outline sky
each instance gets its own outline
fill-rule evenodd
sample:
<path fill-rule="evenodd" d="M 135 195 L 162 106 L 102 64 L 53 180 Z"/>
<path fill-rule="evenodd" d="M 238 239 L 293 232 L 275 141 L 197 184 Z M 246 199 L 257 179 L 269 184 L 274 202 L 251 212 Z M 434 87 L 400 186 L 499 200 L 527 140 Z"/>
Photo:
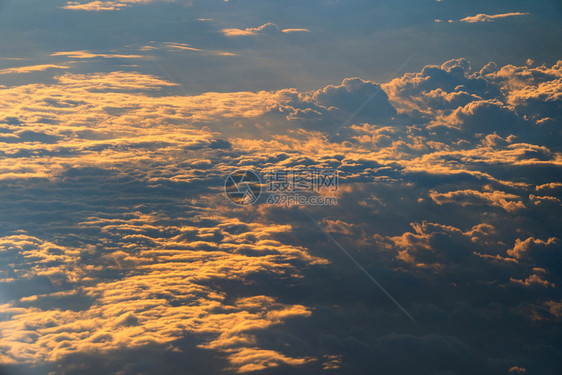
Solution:
<path fill-rule="evenodd" d="M 0 0 L 0 375 L 117 374 L 327 374 L 460 375 L 467 374 L 562 375 L 562 1 L 366 0 L 51 0 Z M 270 179 L 303 174 L 334 177 L 336 184 L 306 191 L 299 202 L 295 180 L 284 191 Z"/>

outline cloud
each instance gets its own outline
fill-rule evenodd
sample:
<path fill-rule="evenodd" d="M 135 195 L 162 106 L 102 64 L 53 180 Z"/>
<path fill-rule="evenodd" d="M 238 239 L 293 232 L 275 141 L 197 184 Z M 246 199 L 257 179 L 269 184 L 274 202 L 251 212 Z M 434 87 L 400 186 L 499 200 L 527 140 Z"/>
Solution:
<path fill-rule="evenodd" d="M 247 28 L 243 29 L 231 28 L 222 29 L 223 34 L 228 37 L 245 36 L 252 36 L 262 34 L 268 34 L 273 35 L 281 33 L 309 32 L 310 30 L 304 28 L 300 28 L 280 29 L 276 24 L 272 23 L 267 23 L 255 28 Z"/>
<path fill-rule="evenodd" d="M 25 235 L 9 236 L 0 239 L 0 254 L 3 260 L 17 261 L 17 266 L 1 269 L 13 278 L 11 285 L 16 291 L 23 279 L 38 280 L 47 278 L 51 293 L 27 296 L 0 306 L 0 313 L 11 318 L 0 323 L 3 345 L 11 348 L 4 353 L 9 361 L 28 362 L 57 361 L 72 353 L 114 350 L 126 346 L 130 348 L 151 344 L 172 342 L 187 332 L 202 335 L 201 348 L 224 351 L 238 373 L 277 366 L 281 364 L 298 365 L 306 363 L 306 359 L 292 358 L 275 351 L 258 349 L 252 332 L 282 323 L 287 319 L 310 316 L 310 310 L 301 305 L 285 305 L 268 296 L 257 296 L 240 298 L 228 303 L 226 293 L 214 292 L 210 285 L 221 280 L 242 280 L 255 273 L 287 273 L 292 261 L 323 261 L 308 256 L 303 249 L 284 246 L 268 237 L 277 230 L 285 231 L 291 228 L 251 224 L 246 227 L 252 231 L 230 232 L 235 226 L 248 224 L 235 221 L 215 227 L 193 227 L 147 226 L 147 217 L 135 216 L 128 220 L 97 220 L 93 218 L 81 224 L 124 239 L 124 251 L 111 253 L 111 256 L 89 257 L 88 264 L 82 264 L 81 255 L 97 253 L 95 248 L 65 248 Z M 87 308 L 77 311 L 49 308 L 44 302 L 46 297 L 58 299 L 78 293 L 92 300 Z M 153 249 L 141 250 L 139 239 L 127 233 L 143 234 L 159 245 Z M 226 238 L 220 245 L 208 242 L 206 232 L 224 231 Z M 121 276 L 114 279 L 97 280 L 95 274 L 103 270 L 120 270 Z M 253 236 L 260 238 L 262 243 L 253 244 L 248 239 Z M 253 252 L 236 250 L 253 246 Z M 164 233 L 174 232 L 176 236 L 170 237 Z M 155 255 L 161 260 L 153 264 Z M 163 237 L 153 236 L 159 232 Z M 193 237 L 193 231 L 200 234 Z"/>
<path fill-rule="evenodd" d="M 67 1 L 67 2 L 63 9 L 73 10 L 92 11 L 107 11 L 118 10 L 138 4 L 145 4 L 150 3 L 156 1 L 175 1 L 173 0 L 119 0 L 117 1 L 109 0 L 107 1 L 93 1 L 85 2 L 71 1 Z"/>
<path fill-rule="evenodd" d="M 317 91 L 312 95 L 312 99 L 317 103 L 327 108 L 334 107 L 351 114 L 357 110 L 359 102 L 362 105 L 361 115 L 366 116 L 374 120 L 391 117 L 396 114 L 395 108 L 388 102 L 388 98 L 381 86 L 375 83 L 364 80 L 357 78 L 348 78 L 344 79 L 341 85 L 337 86 L 328 85 L 323 89 Z"/>
<path fill-rule="evenodd" d="M 310 30 L 305 28 L 290 28 L 286 29 L 282 29 L 282 32 L 285 33 L 303 32 L 310 32 Z"/>
<path fill-rule="evenodd" d="M 513 194 L 507 194 L 501 191 L 489 191 L 481 192 L 473 190 L 461 190 L 444 193 L 438 193 L 434 191 L 430 192 L 430 198 L 438 204 L 452 203 L 456 203 L 462 206 L 476 204 L 489 204 L 500 207 L 509 212 L 515 212 L 521 209 L 525 208 L 525 206 L 518 196 Z"/>
<path fill-rule="evenodd" d="M 201 49 L 199 49 L 192 47 L 188 44 L 184 43 L 180 43 L 166 42 L 168 43 L 164 43 L 167 48 L 174 49 L 186 50 L 193 51 L 201 51 Z"/>
<path fill-rule="evenodd" d="M 553 183 L 544 184 L 536 186 L 536 190 L 538 191 L 549 190 L 553 190 L 562 188 L 562 183 L 558 182 L 551 182 Z"/>
<path fill-rule="evenodd" d="M 144 52 L 148 51 L 161 50 L 181 52 L 197 52 L 202 55 L 215 56 L 236 56 L 237 54 L 232 52 L 228 52 L 219 50 L 207 50 L 199 48 L 196 48 L 187 43 L 171 42 L 163 42 L 165 43 L 146 45 L 137 49 Z"/>
<path fill-rule="evenodd" d="M 508 254 L 517 258 L 521 258 L 529 255 L 538 249 L 542 248 L 546 248 L 555 244 L 558 242 L 558 239 L 554 237 L 550 238 L 545 241 L 531 237 L 524 240 L 517 239 L 513 248 L 507 251 Z"/>
<path fill-rule="evenodd" d="M 557 318 L 562 318 L 562 302 L 550 301 L 548 301 L 544 303 L 549 309 L 550 313 L 556 317 Z"/>
<path fill-rule="evenodd" d="M 252 348 L 247 348 L 242 350 L 241 350 L 234 353 L 229 356 L 231 362 L 235 367 L 237 373 L 242 373 L 258 371 L 279 366 L 281 364 L 293 366 L 297 366 L 305 364 L 309 359 L 303 358 L 289 358 L 277 352 L 269 350 L 259 350 Z"/>
<path fill-rule="evenodd" d="M 63 56 L 75 59 L 89 59 L 101 57 L 102 58 L 113 58 L 130 59 L 141 58 L 144 56 L 138 55 L 132 55 L 110 54 L 101 54 L 93 53 L 86 51 L 68 51 L 66 52 L 59 52 L 53 53 L 49 56 Z"/>
<path fill-rule="evenodd" d="M 38 65 L 9 68 L 0 70 L 0 75 L 9 74 L 17 74 L 30 73 L 40 71 L 44 71 L 50 69 L 68 69 L 69 67 L 67 66 L 51 64 L 46 64 L 42 65 Z"/>
<path fill-rule="evenodd" d="M 517 279 L 513 278 L 510 279 L 511 282 L 524 286 L 528 287 L 537 286 L 548 288 L 549 287 L 555 287 L 555 285 L 554 284 L 549 282 L 543 278 L 543 276 L 536 274 L 532 274 L 524 280 Z"/>
<path fill-rule="evenodd" d="M 479 14 L 475 16 L 466 17 L 458 21 L 468 23 L 489 22 L 492 22 L 498 19 L 519 16 L 529 15 L 531 13 L 519 12 L 512 12 L 510 13 L 499 14 L 491 15 L 483 14 Z"/>
<path fill-rule="evenodd" d="M 557 106 L 561 63 L 538 67 L 489 65 L 474 70 L 466 59 L 456 59 L 381 83 L 355 77 L 309 90 L 290 88 L 269 91 L 209 92 L 191 96 L 181 93 L 177 84 L 157 76 L 129 70 L 77 74 L 71 68 L 44 83 L 27 83 L 0 88 L 0 192 L 2 227 L 0 238 L 0 298 L 2 362 L 12 364 L 9 369 L 49 368 L 96 373 L 103 362 L 105 372 L 154 373 L 149 366 L 168 358 L 193 355 L 215 365 L 211 371 L 282 373 L 293 371 L 318 374 L 324 367 L 347 373 L 422 373 L 455 372 L 504 373 L 516 365 L 542 370 L 555 364 L 536 357 L 558 316 L 562 264 L 559 239 L 562 169 Z M 341 176 L 337 207 L 273 207 L 262 201 L 251 207 L 231 207 L 222 193 L 225 175 L 237 169 L 294 168 L 336 168 Z M 404 317 L 369 283 L 310 220 L 305 210 L 420 322 L 443 335 L 417 333 L 404 326 Z M 402 360 L 406 354 L 415 357 L 415 370 Z M 513 340 L 529 343 L 515 349 L 506 343 Z M 551 123 L 539 120 L 546 107 Z M 551 345 L 552 359 L 560 349 Z M 177 43 L 158 46 L 192 47 Z"/>

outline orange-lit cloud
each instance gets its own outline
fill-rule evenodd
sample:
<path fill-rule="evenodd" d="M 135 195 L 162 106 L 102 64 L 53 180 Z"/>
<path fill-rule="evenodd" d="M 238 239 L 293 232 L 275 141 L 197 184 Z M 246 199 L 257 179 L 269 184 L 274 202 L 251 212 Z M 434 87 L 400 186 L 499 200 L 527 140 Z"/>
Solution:
<path fill-rule="evenodd" d="M 513 212 L 525 208 L 524 204 L 519 200 L 517 195 L 509 194 L 499 191 L 487 191 L 481 192 L 473 190 L 465 190 L 461 191 L 453 191 L 445 193 L 438 193 L 434 191 L 430 192 L 430 196 L 437 204 L 456 203 L 462 206 L 474 204 L 491 204 L 502 208 L 509 212 Z"/>
<path fill-rule="evenodd" d="M 9 68 L 0 70 L 0 75 L 9 74 L 16 74 L 29 73 L 48 70 L 49 69 L 68 69 L 68 66 L 51 64 L 46 64 L 42 65 L 38 65 Z"/>
<path fill-rule="evenodd" d="M 69 51 L 65 52 L 60 52 L 52 53 L 51 56 L 65 56 L 70 58 L 79 59 L 89 59 L 101 57 L 102 58 L 141 58 L 144 56 L 138 55 L 133 55 L 111 54 L 106 54 L 92 53 L 88 51 Z"/>
<path fill-rule="evenodd" d="M 558 239 L 553 237 L 546 240 L 543 240 L 532 237 L 530 237 L 524 240 L 517 239 L 513 248 L 508 250 L 507 254 L 512 256 L 516 258 L 522 258 L 530 255 L 529 253 L 537 249 L 543 248 L 547 248 L 554 245 L 558 242 Z"/>
<path fill-rule="evenodd" d="M 460 20 L 460 22 L 472 23 L 483 22 L 492 22 L 498 19 L 500 19 L 510 17 L 529 15 L 529 13 L 521 12 L 513 12 L 509 13 L 491 15 L 483 14 L 479 14 L 475 16 L 466 17 Z"/>
<path fill-rule="evenodd" d="M 281 33 L 307 32 L 311 31 L 305 28 L 300 28 L 280 29 L 276 24 L 272 23 L 267 23 L 255 28 L 247 28 L 243 29 L 231 28 L 227 28 L 222 30 L 223 34 L 228 37 L 257 35 L 261 33 Z"/>
<path fill-rule="evenodd" d="M 142 245 L 124 246 L 122 251 L 101 259 L 102 263 L 81 264 L 80 255 L 96 251 L 92 248 L 78 249 L 65 248 L 24 235 L 0 238 L 0 251 L 13 257 L 22 256 L 26 263 L 20 262 L 8 272 L 15 278 L 33 279 L 39 277 L 63 281 L 76 289 L 48 294 L 33 295 L 20 299 L 20 303 L 29 304 L 27 308 L 17 308 L 11 302 L 0 306 L 0 313 L 8 314 L 11 318 L 0 323 L 1 345 L 10 348 L 3 354 L 6 362 L 34 362 L 59 360 L 72 353 L 110 350 L 126 347 L 132 348 L 149 344 L 172 342 L 186 334 L 205 335 L 209 340 L 201 339 L 201 347 L 225 352 L 235 370 L 240 373 L 286 364 L 300 366 L 310 359 L 293 358 L 278 352 L 258 348 L 253 332 L 284 323 L 286 319 L 309 317 L 310 311 L 306 306 L 281 304 L 271 297 L 259 295 L 228 302 L 225 293 L 214 290 L 209 286 L 221 280 L 242 280 L 255 273 L 279 273 L 296 275 L 297 271 L 291 265 L 292 261 L 325 262 L 307 254 L 305 249 L 282 244 L 272 240 L 270 235 L 291 229 L 286 226 L 270 226 L 256 223 L 226 222 L 216 227 L 159 227 L 150 216 L 138 214 L 130 220 L 98 220 L 94 218 L 80 225 L 97 227 L 119 235 L 131 244 L 136 242 L 127 233 L 142 233 L 153 241 L 153 249 L 143 249 Z M 62 298 L 78 294 L 87 296 L 96 302 L 83 312 L 39 307 L 45 298 Z M 220 232 L 228 236 L 231 226 L 247 225 L 248 229 L 217 244 L 206 241 L 206 233 Z M 93 276 L 102 269 L 131 270 L 124 278 L 111 281 L 96 280 Z M 177 236 L 171 238 L 154 236 L 148 233 L 176 232 Z M 189 242 L 184 235 L 193 231 L 200 233 Z M 206 246 L 211 246 L 216 250 L 209 251 Z M 173 301 L 184 301 L 177 306 Z"/>
<path fill-rule="evenodd" d="M 163 344 L 175 351 L 181 338 L 195 337 L 199 348 L 219 353 L 232 371 L 248 372 L 286 366 L 320 366 L 328 370 L 348 365 L 339 353 L 291 352 L 283 335 L 265 345 L 262 336 L 273 335 L 292 319 L 308 319 L 314 325 L 313 313 L 331 314 L 333 306 L 317 309 L 306 300 L 287 301 L 259 284 L 260 280 L 302 282 L 310 269 L 346 271 L 345 265 L 330 263 L 320 255 L 328 246 L 301 219 L 302 207 L 279 208 L 262 204 L 247 209 L 230 207 L 221 191 L 225 175 L 237 168 L 337 168 L 341 173 L 340 205 L 327 210 L 312 208 L 323 228 L 359 254 L 362 262 L 384 266 L 388 277 L 415 277 L 424 287 L 438 280 L 454 280 L 455 287 L 483 285 L 489 290 L 507 293 L 524 288 L 555 292 L 560 284 L 550 267 L 560 242 L 532 217 L 557 218 L 560 206 L 560 175 L 545 173 L 537 180 L 538 171 L 557 171 L 562 165 L 554 129 L 561 63 L 548 67 L 497 67 L 492 64 L 475 73 L 466 60 L 459 59 L 411 73 L 383 85 L 353 77 L 312 91 L 288 89 L 274 91 L 206 93 L 192 96 L 179 94 L 179 85 L 157 76 L 128 70 L 82 74 L 64 72 L 47 83 L 31 83 L 0 88 L 0 123 L 2 208 L 10 209 L 9 234 L 0 238 L 0 284 L 21 294 L 4 299 L 0 311 L 10 317 L 0 322 L 2 363 L 40 363 L 63 360 L 76 353 L 107 353 L 127 348 L 148 348 Z M 548 296 L 540 295 L 541 301 L 529 301 L 551 319 L 560 307 Z M 58 54 L 59 58 L 115 57 L 120 55 L 81 51 Z M 366 103 L 361 111 L 332 137 L 332 132 L 355 112 L 357 103 Z M 71 299 L 85 301 L 74 310 L 57 309 Z M 169 43 L 157 47 L 191 51 L 189 44 Z M 393 337 L 382 340 L 420 342 L 420 337 Z M 46 290 L 17 288 L 24 283 L 47 286 Z M 255 221 L 238 219 L 254 213 Z M 245 295 L 234 295 L 231 289 L 244 290 Z"/>
<path fill-rule="evenodd" d="M 150 3 L 156 1 L 175 1 L 173 0 L 101 0 L 99 1 L 80 2 L 78 1 L 67 1 L 67 2 L 63 9 L 73 10 L 92 11 L 106 11 L 119 10 L 133 5 L 140 4 L 145 4 Z"/>

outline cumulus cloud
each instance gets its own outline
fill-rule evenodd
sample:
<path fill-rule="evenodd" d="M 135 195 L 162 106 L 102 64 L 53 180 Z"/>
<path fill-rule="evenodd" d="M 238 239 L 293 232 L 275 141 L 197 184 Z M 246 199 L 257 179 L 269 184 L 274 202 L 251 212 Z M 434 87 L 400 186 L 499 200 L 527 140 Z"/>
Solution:
<path fill-rule="evenodd" d="M 530 237 L 524 240 L 517 239 L 513 248 L 507 251 L 508 254 L 516 258 L 520 258 L 531 255 L 529 254 L 537 249 L 546 248 L 555 244 L 558 242 L 557 238 L 552 237 L 545 241 L 540 239 Z"/>

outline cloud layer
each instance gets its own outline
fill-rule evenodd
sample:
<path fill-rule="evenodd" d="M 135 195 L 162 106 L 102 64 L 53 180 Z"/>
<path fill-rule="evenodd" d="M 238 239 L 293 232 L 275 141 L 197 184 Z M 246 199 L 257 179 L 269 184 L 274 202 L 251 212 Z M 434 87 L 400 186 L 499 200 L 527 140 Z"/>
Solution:
<path fill-rule="evenodd" d="M 199 372 L 280 372 L 399 373 L 552 373 L 559 365 L 560 290 L 562 271 L 560 216 L 562 193 L 562 156 L 560 147 L 562 116 L 562 61 L 553 65 L 497 66 L 494 62 L 475 70 L 466 59 L 459 58 L 403 75 L 383 84 L 355 77 L 314 90 L 285 89 L 185 95 L 178 84 L 152 74 L 126 70 L 82 74 L 69 69 L 46 83 L 31 83 L 0 87 L 1 121 L 0 189 L 2 226 L 0 237 L 0 332 L 1 362 L 14 371 L 36 366 L 40 370 L 93 373 L 101 357 L 107 372 L 139 373 L 138 364 L 180 354 L 215 357 L 216 367 Z M 269 168 L 336 168 L 341 173 L 338 207 L 274 207 L 263 202 L 248 208 L 231 207 L 221 192 L 226 174 L 244 167 L 261 173 Z M 352 254 L 417 320 L 416 327 L 325 237 L 310 217 Z M 81 50 L 52 57 L 73 59 L 92 56 Z M 114 54 L 94 54 L 106 58 Z"/>

